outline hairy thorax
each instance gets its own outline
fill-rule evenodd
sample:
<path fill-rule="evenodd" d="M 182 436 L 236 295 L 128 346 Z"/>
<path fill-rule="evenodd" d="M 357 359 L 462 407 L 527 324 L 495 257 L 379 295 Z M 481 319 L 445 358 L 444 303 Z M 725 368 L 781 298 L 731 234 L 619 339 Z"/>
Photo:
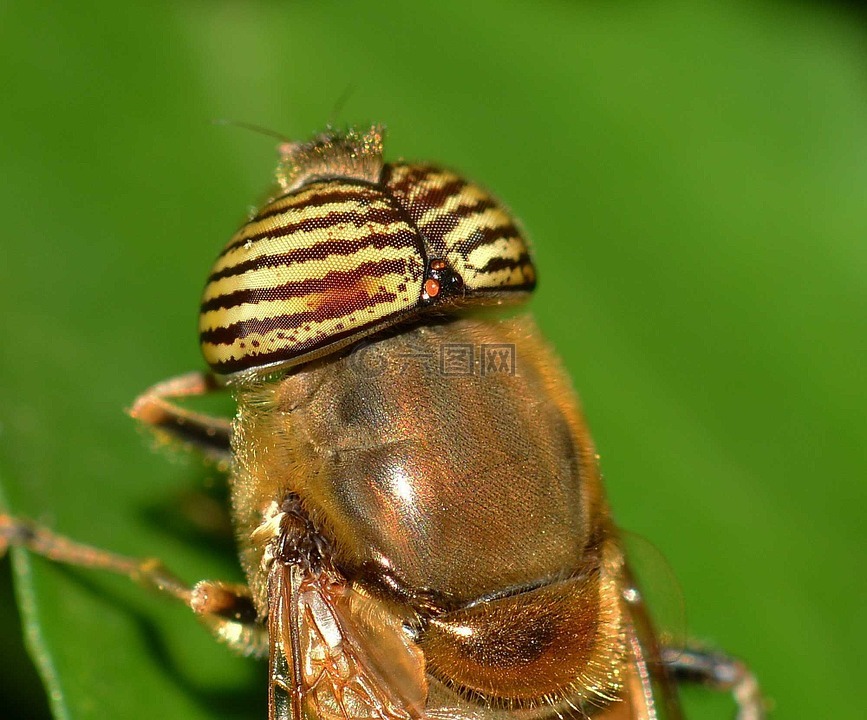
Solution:
<path fill-rule="evenodd" d="M 254 531 L 267 519 L 268 507 L 256 506 L 256 499 L 296 495 L 331 547 L 333 564 L 349 579 L 359 578 L 409 602 L 451 608 L 513 588 L 528 587 L 579 572 L 605 515 L 599 513 L 599 478 L 587 435 L 574 409 L 574 398 L 529 318 L 501 320 L 461 320 L 402 333 L 286 376 L 282 380 L 245 391 L 235 434 L 237 457 L 233 487 L 233 501 L 242 521 L 239 533 L 249 575 L 254 581 L 266 538 Z"/>

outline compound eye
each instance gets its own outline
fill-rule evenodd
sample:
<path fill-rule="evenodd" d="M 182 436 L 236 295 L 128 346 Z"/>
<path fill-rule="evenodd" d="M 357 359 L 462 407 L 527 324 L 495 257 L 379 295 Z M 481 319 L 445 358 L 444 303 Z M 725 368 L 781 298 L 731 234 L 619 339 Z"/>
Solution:
<path fill-rule="evenodd" d="M 460 278 L 461 294 L 473 297 L 472 303 L 483 303 L 486 297 L 519 303 L 523 294 L 531 292 L 536 285 L 536 274 L 527 241 L 515 219 L 505 206 L 481 187 L 448 170 L 428 165 L 395 163 L 387 166 L 385 185 L 402 206 L 437 257 L 431 265 L 432 270 L 443 270 L 447 263 L 438 268 L 433 263 L 446 260 L 455 277 Z"/>
<path fill-rule="evenodd" d="M 421 296 L 424 269 L 415 230 L 405 222 L 395 204 L 378 189 L 345 180 L 314 182 L 269 203 L 236 234 L 217 259 L 205 289 L 200 313 L 200 335 L 203 355 L 216 373 L 227 375 L 291 365 L 311 355 L 352 340 L 415 309 Z"/>
<path fill-rule="evenodd" d="M 608 698 L 618 695 L 620 671 L 625 652 L 618 600 L 608 592 L 607 584 L 597 572 L 585 577 L 570 579 L 506 598 L 485 602 L 445 614 L 431 621 L 421 640 L 430 673 L 462 695 L 486 701 L 496 706 L 533 706 L 564 697 L 579 698 L 602 694 Z"/>

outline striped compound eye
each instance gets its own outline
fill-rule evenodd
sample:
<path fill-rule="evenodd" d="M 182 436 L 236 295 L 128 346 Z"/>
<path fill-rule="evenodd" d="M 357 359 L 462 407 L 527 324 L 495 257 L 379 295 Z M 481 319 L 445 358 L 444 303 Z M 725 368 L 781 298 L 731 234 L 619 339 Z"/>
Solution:
<path fill-rule="evenodd" d="M 200 337 L 205 360 L 220 375 L 245 375 L 282 369 L 322 356 L 362 337 L 435 308 L 442 312 L 485 303 L 521 300 L 535 286 L 535 273 L 526 243 L 508 212 L 485 191 L 452 173 L 431 166 L 412 164 L 382 164 L 381 131 L 374 127 L 368 133 L 324 134 L 310 143 L 285 145 L 277 175 L 282 194 L 265 204 L 230 241 L 218 257 L 205 288 L 200 315 Z"/>

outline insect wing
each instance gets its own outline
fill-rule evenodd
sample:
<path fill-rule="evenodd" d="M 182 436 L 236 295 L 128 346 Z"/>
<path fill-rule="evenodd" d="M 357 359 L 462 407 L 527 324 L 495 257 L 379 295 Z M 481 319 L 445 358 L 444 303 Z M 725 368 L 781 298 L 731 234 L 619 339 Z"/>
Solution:
<path fill-rule="evenodd" d="M 297 674 L 300 669 L 299 657 L 297 596 L 300 583 L 300 574 L 296 568 L 283 566 L 275 562 L 270 572 L 268 582 L 269 613 L 268 618 L 269 653 L 269 720 L 297 720 L 301 719 L 300 704 L 300 679 Z"/>
<path fill-rule="evenodd" d="M 626 571 L 626 585 L 622 594 L 625 612 L 627 640 L 631 657 L 625 685 L 628 714 L 622 717 L 632 720 L 684 720 L 674 682 L 661 658 L 661 647 L 646 606 L 631 573 Z M 620 720 L 616 713 L 610 720 Z"/>
<path fill-rule="evenodd" d="M 687 639 L 685 605 L 682 589 L 672 568 L 659 548 L 642 536 L 618 528 L 618 536 L 628 558 L 627 575 L 628 596 L 640 599 L 640 607 L 648 616 L 658 643 L 666 648 L 668 653 L 685 646 Z"/>
<path fill-rule="evenodd" d="M 422 656 L 403 635 L 400 629 L 389 625 L 377 614 L 376 602 L 325 575 L 304 571 L 298 566 L 275 562 L 269 574 L 269 720 L 413 720 L 422 716 L 427 693 Z"/>

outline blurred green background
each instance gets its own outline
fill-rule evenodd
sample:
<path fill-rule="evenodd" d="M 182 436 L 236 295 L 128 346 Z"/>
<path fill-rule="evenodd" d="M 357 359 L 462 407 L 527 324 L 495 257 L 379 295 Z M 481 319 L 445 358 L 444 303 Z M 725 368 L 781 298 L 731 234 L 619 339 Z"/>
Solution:
<path fill-rule="evenodd" d="M 0 4 L 0 233 L 0 484 L 6 505 L 81 540 L 129 554 L 158 555 L 187 579 L 240 577 L 229 547 L 212 547 L 182 521 L 188 493 L 217 479 L 188 458 L 153 454 L 122 411 L 145 385 L 202 365 L 195 338 L 198 297 L 212 258 L 267 188 L 275 158 L 272 139 L 209 123 L 215 117 L 250 121 L 302 139 L 323 127 L 336 111 L 337 123 L 382 121 L 389 127 L 388 156 L 438 160 L 484 182 L 514 208 L 535 241 L 541 284 L 532 307 L 566 362 L 594 431 L 619 523 L 660 547 L 680 581 L 691 634 L 749 659 L 781 718 L 854 717 L 867 627 L 864 543 L 867 296 L 867 34 L 863 15 L 846 5 L 796 2 L 484 2 L 471 3 L 212 2 L 55 4 L 18 2 Z M 236 658 L 212 641 L 187 612 L 116 577 L 63 568 L 14 552 L 16 592 L 58 718 L 264 718 L 264 665 Z M 48 706 L 20 643 L 6 559 L 0 589 L 0 717 L 41 718 Z M 694 691 L 686 697 L 693 718 L 730 717 L 729 702 Z"/>

